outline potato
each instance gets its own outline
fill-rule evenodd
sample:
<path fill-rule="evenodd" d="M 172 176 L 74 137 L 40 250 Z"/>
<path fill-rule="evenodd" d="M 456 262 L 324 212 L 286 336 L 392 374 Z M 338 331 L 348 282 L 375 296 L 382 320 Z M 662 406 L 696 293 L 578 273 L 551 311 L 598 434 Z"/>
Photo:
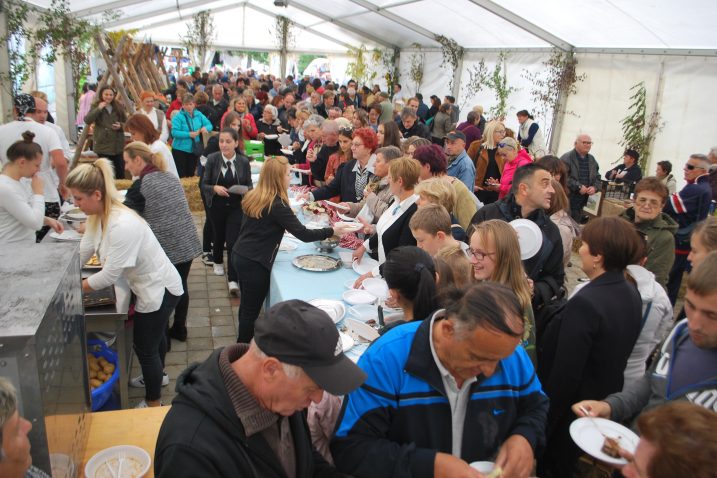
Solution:
<path fill-rule="evenodd" d="M 88 365 L 90 371 L 99 371 L 100 369 L 100 365 L 94 362 L 89 362 Z"/>
<path fill-rule="evenodd" d="M 91 379 L 96 379 L 97 377 L 97 370 L 90 370 L 89 377 Z"/>
<path fill-rule="evenodd" d="M 90 382 L 91 387 L 94 389 L 102 385 L 103 383 L 103 382 L 97 379 L 91 379 Z"/>
<path fill-rule="evenodd" d="M 104 372 L 100 371 L 97 374 L 97 379 L 101 380 L 102 382 L 106 381 L 108 377 Z"/>
<path fill-rule="evenodd" d="M 98 365 L 99 363 L 102 367 L 103 366 L 109 363 L 104 357 L 100 357 L 98 360 Z"/>
<path fill-rule="evenodd" d="M 115 368 L 114 364 L 106 364 L 103 368 L 103 372 L 108 375 L 112 375 L 115 369 Z"/>

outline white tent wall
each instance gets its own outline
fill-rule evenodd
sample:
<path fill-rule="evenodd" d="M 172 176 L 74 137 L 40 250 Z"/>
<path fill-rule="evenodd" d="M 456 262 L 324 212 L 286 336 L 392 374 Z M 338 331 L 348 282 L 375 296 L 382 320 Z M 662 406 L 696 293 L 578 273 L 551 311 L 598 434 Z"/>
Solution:
<path fill-rule="evenodd" d="M 717 123 L 708 120 L 717 108 L 717 96 L 710 94 L 717 76 L 717 59 L 706 57 L 688 57 L 645 55 L 618 55 L 584 54 L 578 56 L 578 74 L 587 73 L 587 79 L 578 86 L 578 94 L 568 97 L 567 108 L 580 116 L 566 115 L 564 121 L 557 153 L 561 154 L 572 149 L 576 135 L 583 132 L 590 134 L 594 142 L 592 151 L 600 165 L 600 170 L 603 174 L 621 160 L 623 149 L 619 144 L 622 137 L 620 121 L 627 115 L 631 96 L 630 87 L 644 80 L 648 95 L 648 113 L 654 109 L 658 94 L 657 90 L 662 63 L 664 63 L 662 90 L 657 107 L 665 124 L 664 128 L 657 136 L 653 146 L 651 158 L 645 175 L 653 175 L 657 161 L 670 160 L 673 164 L 673 171 L 680 187 L 684 184 L 681 170 L 691 153 L 707 153 L 717 142 Z"/>

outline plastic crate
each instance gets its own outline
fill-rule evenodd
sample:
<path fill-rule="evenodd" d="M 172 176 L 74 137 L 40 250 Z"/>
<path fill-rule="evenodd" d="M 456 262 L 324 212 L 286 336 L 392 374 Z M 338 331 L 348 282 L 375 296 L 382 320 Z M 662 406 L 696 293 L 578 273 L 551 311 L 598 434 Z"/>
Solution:
<path fill-rule="evenodd" d="M 264 144 L 262 141 L 252 140 L 245 140 L 244 144 L 245 148 L 245 153 L 247 157 L 251 160 L 260 161 L 264 161 Z"/>
<path fill-rule="evenodd" d="M 118 357 L 117 353 L 110 349 L 103 341 L 95 339 L 88 340 L 88 352 L 98 358 L 103 357 L 110 363 L 115 364 L 115 369 L 110 379 L 95 389 L 91 391 L 92 412 L 98 411 L 108 401 L 119 378 L 119 370 Z"/>

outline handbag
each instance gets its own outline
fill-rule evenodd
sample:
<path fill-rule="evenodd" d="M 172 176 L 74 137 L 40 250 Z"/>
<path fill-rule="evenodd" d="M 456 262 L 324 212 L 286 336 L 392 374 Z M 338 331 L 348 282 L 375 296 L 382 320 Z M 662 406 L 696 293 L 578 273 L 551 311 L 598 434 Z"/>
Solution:
<path fill-rule="evenodd" d="M 192 154 L 199 158 L 203 156 L 205 147 L 202 141 L 201 134 L 200 132 L 194 139 L 190 138 L 192 141 Z M 185 121 L 187 122 L 190 132 L 194 132 L 193 131 L 191 123 L 185 115 Z M 199 141 L 196 141 L 198 137 Z"/>

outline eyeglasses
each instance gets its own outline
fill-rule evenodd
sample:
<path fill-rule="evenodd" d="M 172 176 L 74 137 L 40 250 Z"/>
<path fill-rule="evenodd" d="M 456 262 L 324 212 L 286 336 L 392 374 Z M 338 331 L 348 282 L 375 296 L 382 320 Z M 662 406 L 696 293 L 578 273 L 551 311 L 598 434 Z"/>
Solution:
<path fill-rule="evenodd" d="M 503 134 L 507 133 L 505 129 L 502 130 L 495 130 L 494 133 Z"/>
<path fill-rule="evenodd" d="M 662 208 L 662 204 L 658 201 L 653 199 L 649 199 L 645 197 L 638 197 L 636 200 L 636 204 L 640 207 L 648 207 L 652 209 L 658 208 Z"/>
<path fill-rule="evenodd" d="M 359 142 L 360 143 L 352 142 L 351 146 L 354 147 L 359 148 L 364 146 L 363 143 Z"/>
<path fill-rule="evenodd" d="M 469 256 L 473 257 L 477 260 L 482 260 L 486 257 L 492 256 L 496 254 L 496 252 L 487 252 L 469 248 L 468 251 Z"/>
<path fill-rule="evenodd" d="M 685 165 L 685 169 L 692 171 L 692 170 L 697 169 L 705 169 L 705 168 L 692 164 L 688 163 Z"/>

